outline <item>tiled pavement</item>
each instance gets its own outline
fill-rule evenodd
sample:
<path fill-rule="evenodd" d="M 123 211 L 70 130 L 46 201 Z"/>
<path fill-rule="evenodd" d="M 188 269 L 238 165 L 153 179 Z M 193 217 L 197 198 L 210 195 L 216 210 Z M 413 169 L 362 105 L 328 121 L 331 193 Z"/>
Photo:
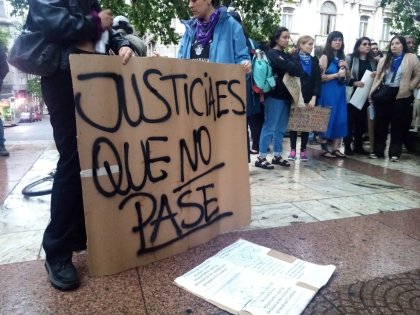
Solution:
<path fill-rule="evenodd" d="M 75 257 L 76 265 L 81 272 L 82 286 L 76 292 L 62 293 L 50 287 L 43 264 L 44 255 L 41 249 L 41 236 L 49 218 L 49 197 L 23 198 L 20 192 L 24 185 L 47 174 L 54 166 L 57 156 L 52 141 L 8 142 L 10 158 L 0 158 L 0 204 L 4 202 L 0 209 L 0 314 L 225 314 L 217 308 L 174 285 L 173 280 L 232 242 L 241 238 L 285 252 L 311 262 L 323 264 L 335 264 L 337 268 L 331 280 L 316 296 L 303 314 L 420 314 L 420 157 L 404 153 L 401 162 L 393 163 L 386 160 L 369 160 L 362 156 L 344 160 L 327 160 L 318 157 L 320 153 L 314 148 L 309 150 L 310 161 L 305 163 L 296 160 L 288 170 L 277 167 L 274 171 L 265 171 L 250 165 L 250 174 L 252 205 L 252 224 L 245 229 L 221 235 L 207 243 L 176 256 L 112 276 L 91 278 L 87 272 L 86 257 L 83 253 Z"/>

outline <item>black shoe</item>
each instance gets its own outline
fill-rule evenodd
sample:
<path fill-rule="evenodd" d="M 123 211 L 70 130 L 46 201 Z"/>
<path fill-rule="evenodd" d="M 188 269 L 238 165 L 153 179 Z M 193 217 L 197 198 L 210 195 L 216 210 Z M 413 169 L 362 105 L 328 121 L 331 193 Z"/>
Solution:
<path fill-rule="evenodd" d="M 368 155 L 371 154 L 362 147 L 356 147 L 353 151 L 354 153 L 364 155 Z"/>
<path fill-rule="evenodd" d="M 9 156 L 9 153 L 3 144 L 2 146 L 1 144 L 0 149 L 0 156 Z"/>
<path fill-rule="evenodd" d="M 78 288 L 80 284 L 76 268 L 71 261 L 50 263 L 47 261 L 45 262 L 45 266 L 48 273 L 49 280 L 54 287 L 62 291 L 69 291 Z"/>
<path fill-rule="evenodd" d="M 355 151 L 352 150 L 350 146 L 349 147 L 345 146 L 344 154 L 349 156 L 353 156 Z"/>

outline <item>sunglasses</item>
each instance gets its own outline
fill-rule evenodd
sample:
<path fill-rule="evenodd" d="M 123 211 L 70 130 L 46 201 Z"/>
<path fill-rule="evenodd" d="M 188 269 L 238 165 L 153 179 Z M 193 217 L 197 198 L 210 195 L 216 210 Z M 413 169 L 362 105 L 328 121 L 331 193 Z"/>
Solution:
<path fill-rule="evenodd" d="M 366 43 L 363 43 L 360 45 L 365 46 L 369 46 L 372 44 L 368 43 L 364 42 Z"/>

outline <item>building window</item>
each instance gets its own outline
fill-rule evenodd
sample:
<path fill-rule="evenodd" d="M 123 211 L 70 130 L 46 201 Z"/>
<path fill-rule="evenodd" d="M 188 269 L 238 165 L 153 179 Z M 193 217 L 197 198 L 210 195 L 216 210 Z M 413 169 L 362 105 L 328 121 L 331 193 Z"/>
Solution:
<path fill-rule="evenodd" d="M 2 17 L 6 17 L 5 8 L 5 2 L 4 0 L 0 0 L 0 16 Z"/>
<path fill-rule="evenodd" d="M 367 30 L 369 17 L 367 16 L 361 16 L 360 21 L 359 34 L 359 38 L 361 37 L 365 37 L 367 34 Z"/>
<path fill-rule="evenodd" d="M 383 20 L 382 35 L 381 39 L 387 41 L 391 40 L 390 39 L 390 26 L 391 20 L 388 18 L 384 18 Z"/>
<path fill-rule="evenodd" d="M 281 25 L 285 27 L 286 27 L 290 32 L 292 28 L 293 14 L 294 9 L 293 8 L 285 7 L 282 11 Z"/>
<path fill-rule="evenodd" d="M 321 29 L 320 31 L 321 35 L 326 35 L 328 34 L 335 29 L 336 13 L 336 7 L 333 2 L 327 1 L 322 4 L 320 12 L 321 12 Z"/>

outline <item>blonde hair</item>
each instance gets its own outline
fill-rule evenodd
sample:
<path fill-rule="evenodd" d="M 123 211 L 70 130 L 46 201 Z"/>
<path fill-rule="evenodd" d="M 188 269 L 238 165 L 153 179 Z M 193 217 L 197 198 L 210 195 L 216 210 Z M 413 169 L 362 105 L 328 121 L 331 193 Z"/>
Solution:
<path fill-rule="evenodd" d="M 308 35 L 305 35 L 301 36 L 298 40 L 296 45 L 297 47 L 297 52 L 301 51 L 300 50 L 300 46 L 301 44 L 305 44 L 312 40 L 312 41 L 316 41 L 310 36 Z"/>

